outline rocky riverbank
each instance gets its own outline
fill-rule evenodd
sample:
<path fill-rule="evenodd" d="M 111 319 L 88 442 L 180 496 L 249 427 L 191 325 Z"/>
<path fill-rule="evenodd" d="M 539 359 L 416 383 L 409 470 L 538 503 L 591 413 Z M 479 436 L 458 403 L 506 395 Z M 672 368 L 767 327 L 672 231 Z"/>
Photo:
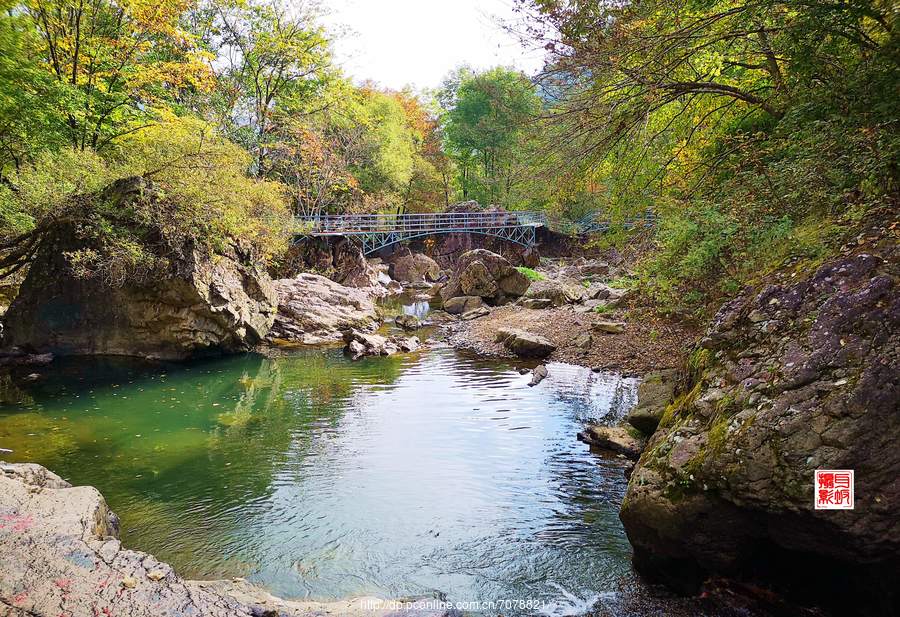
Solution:
<path fill-rule="evenodd" d="M 487 306 L 476 297 L 462 296 L 476 301 L 468 308 L 485 307 L 479 314 L 470 313 L 459 320 L 445 322 L 444 329 L 448 342 L 455 347 L 494 357 L 516 357 L 516 352 L 504 343 L 504 331 L 515 330 L 543 338 L 552 348 L 546 359 L 606 370 L 618 370 L 635 373 L 678 366 L 699 336 L 699 330 L 691 324 L 663 318 L 637 303 L 637 299 L 624 288 L 610 286 L 623 271 L 600 260 L 576 259 L 567 264 L 560 260 L 545 260 L 535 271 L 536 275 L 518 299 L 498 306 Z"/>
<path fill-rule="evenodd" d="M 193 615 L 197 617 L 319 617 L 326 615 L 381 617 L 452 617 L 455 611 L 395 610 L 390 605 L 379 609 L 375 598 L 362 598 L 330 603 L 282 600 L 240 579 L 213 581 L 191 581 L 180 578 L 170 566 L 145 553 L 124 548 L 118 538 L 118 519 L 97 490 L 86 486 L 74 487 L 43 467 L 32 464 L 11 464 L 0 462 L 0 614 L 10 617 L 46 616 L 87 617 L 127 615 L 133 617 L 159 617 L 163 615 Z M 376 608 L 366 606 L 374 600 Z"/>

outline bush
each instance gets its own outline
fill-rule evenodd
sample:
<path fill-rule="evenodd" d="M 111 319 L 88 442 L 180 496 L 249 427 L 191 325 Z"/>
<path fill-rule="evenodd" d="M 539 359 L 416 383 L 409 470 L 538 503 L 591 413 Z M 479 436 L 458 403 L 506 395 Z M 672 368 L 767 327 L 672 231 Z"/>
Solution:
<path fill-rule="evenodd" d="M 542 274 L 530 268 L 521 266 L 515 268 L 524 275 L 531 281 L 538 281 L 545 280 L 546 277 Z"/>

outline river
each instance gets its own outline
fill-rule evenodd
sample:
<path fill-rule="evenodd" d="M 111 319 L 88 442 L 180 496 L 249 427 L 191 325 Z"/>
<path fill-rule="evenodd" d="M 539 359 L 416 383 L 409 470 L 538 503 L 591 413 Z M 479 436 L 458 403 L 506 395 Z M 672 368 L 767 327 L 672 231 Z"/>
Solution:
<path fill-rule="evenodd" d="M 565 364 L 550 364 L 548 378 L 532 389 L 513 363 L 481 359 L 439 346 L 416 354 L 350 362 L 337 350 L 304 351 L 276 358 L 247 355 L 180 365 L 154 364 L 102 358 L 57 360 L 45 376 L 19 389 L 6 385 L 7 403 L 0 407 L 0 442 L 5 460 L 39 462 L 74 483 L 97 486 L 120 517 L 123 543 L 169 562 L 186 578 L 246 577 L 285 597 L 325 600 L 356 596 L 445 598 L 452 601 L 531 601 L 543 615 L 580 615 L 630 573 L 630 548 L 617 515 L 625 488 L 622 461 L 591 454 L 574 436 L 587 419 L 618 419 L 634 403 L 636 380 Z"/>

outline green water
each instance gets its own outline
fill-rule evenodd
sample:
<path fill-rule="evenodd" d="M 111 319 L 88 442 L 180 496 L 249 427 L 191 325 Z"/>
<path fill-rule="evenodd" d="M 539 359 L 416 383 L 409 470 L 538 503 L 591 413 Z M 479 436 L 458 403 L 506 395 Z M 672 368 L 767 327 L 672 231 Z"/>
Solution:
<path fill-rule="evenodd" d="M 182 575 L 194 578 L 244 576 L 284 596 L 329 599 L 363 595 L 387 597 L 444 595 L 451 600 L 530 599 L 545 601 L 547 614 L 576 614 L 613 587 L 629 570 L 630 550 L 616 514 L 625 486 L 620 462 L 593 456 L 573 438 L 586 419 L 621 416 L 634 401 L 634 381 L 563 364 L 550 365 L 550 377 L 533 389 L 511 364 L 476 359 L 446 348 L 416 354 L 349 362 L 337 351 L 314 351 L 273 359 L 250 355 L 181 366 L 145 365 L 120 360 L 70 359 L 54 363 L 39 380 L 17 387 L 5 381 L 2 394 L 11 401 L 0 407 L 0 446 L 14 452 L 1 455 L 5 460 L 39 462 L 75 483 L 97 486 L 120 517 L 124 544 L 171 562 Z"/>

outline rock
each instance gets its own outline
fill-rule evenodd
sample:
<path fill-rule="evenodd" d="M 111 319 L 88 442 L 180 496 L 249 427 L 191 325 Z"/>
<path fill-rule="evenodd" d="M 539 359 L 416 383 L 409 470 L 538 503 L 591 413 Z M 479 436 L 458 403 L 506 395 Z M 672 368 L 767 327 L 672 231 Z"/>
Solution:
<path fill-rule="evenodd" d="M 544 365 L 539 365 L 533 369 L 532 374 L 532 378 L 528 385 L 532 387 L 538 384 L 542 381 L 547 377 L 549 373 L 547 367 Z"/>
<path fill-rule="evenodd" d="M 462 293 L 468 296 L 475 296 L 485 298 L 492 298 L 497 295 L 499 288 L 497 284 L 483 263 L 477 261 L 470 264 L 459 273 L 459 282 Z"/>
<path fill-rule="evenodd" d="M 565 278 L 574 279 L 579 281 L 584 280 L 589 280 L 602 277 L 606 277 L 610 275 L 610 267 L 607 262 L 593 259 L 586 259 L 582 258 L 580 261 L 561 267 L 559 271 L 559 276 Z"/>
<path fill-rule="evenodd" d="M 344 332 L 344 339 L 346 343 L 345 352 L 354 360 L 367 356 L 393 355 L 399 351 L 399 347 L 386 337 L 372 333 L 365 333 L 352 329 Z"/>
<path fill-rule="evenodd" d="M 502 343 L 510 352 L 523 357 L 534 357 L 541 358 L 549 356 L 557 348 L 553 344 L 543 337 L 522 330 L 502 328 L 497 331 L 497 341 Z"/>
<path fill-rule="evenodd" d="M 540 266 L 540 256 L 538 250 L 533 247 L 529 247 L 522 253 L 521 258 L 522 265 L 533 269 Z"/>
<path fill-rule="evenodd" d="M 402 329 L 411 331 L 419 329 L 422 325 L 419 319 L 414 315 L 403 314 L 396 317 L 395 320 L 395 324 Z"/>
<path fill-rule="evenodd" d="M 281 271 L 282 278 L 292 278 L 301 273 L 311 273 L 318 274 L 346 287 L 365 288 L 385 286 L 384 271 L 366 259 L 359 245 L 348 238 L 338 237 L 305 237 L 290 248 L 286 260 L 287 264 Z"/>
<path fill-rule="evenodd" d="M 388 356 L 396 354 L 400 351 L 409 352 L 417 350 L 420 346 L 420 340 L 416 337 L 386 337 L 376 334 L 365 333 L 352 329 L 344 332 L 344 339 L 346 343 L 345 352 L 354 360 L 367 356 Z"/>
<path fill-rule="evenodd" d="M 421 345 L 420 339 L 415 336 L 405 338 L 398 338 L 396 337 L 393 339 L 402 352 L 412 352 L 417 350 Z"/>
<path fill-rule="evenodd" d="M 667 407 L 673 396 L 676 381 L 677 371 L 673 370 L 665 370 L 646 374 L 638 387 L 638 401 L 636 407 L 630 411 L 625 419 L 629 424 L 646 435 L 651 435 L 656 429 Z"/>
<path fill-rule="evenodd" d="M 0 366 L 43 366 L 49 364 L 53 361 L 54 357 L 53 353 L 35 354 L 30 354 L 18 347 L 13 347 L 6 350 L 0 351 Z"/>
<path fill-rule="evenodd" d="M 158 276 L 139 283 L 129 282 L 121 286 L 110 286 L 97 278 L 79 278 L 74 275 L 65 256 L 67 252 L 88 249 L 73 223 L 61 222 L 40 243 L 33 263 L 5 317 L 4 345 L 41 353 L 52 353 L 58 356 L 95 354 L 137 356 L 156 359 L 179 360 L 196 356 L 249 350 L 267 336 L 275 318 L 277 296 L 271 280 L 248 248 L 238 245 L 223 247 L 220 254 L 210 255 L 188 245 L 171 257 L 170 266 Z"/>
<path fill-rule="evenodd" d="M 554 306 L 562 306 L 573 303 L 579 302 L 583 299 L 584 287 L 575 281 L 556 279 L 545 279 L 547 280 L 533 281 L 525 294 L 526 298 L 548 300 Z"/>
<path fill-rule="evenodd" d="M 576 437 L 594 448 L 622 454 L 633 461 L 638 459 L 645 445 L 644 440 L 630 432 L 627 428 L 619 426 L 613 427 L 597 425 L 590 425 Z"/>
<path fill-rule="evenodd" d="M 483 302 L 481 298 L 477 296 L 458 296 L 447 299 L 443 303 L 443 310 L 448 313 L 456 315 L 471 311 L 482 306 Z"/>
<path fill-rule="evenodd" d="M 592 338 L 590 332 L 583 332 L 575 336 L 572 342 L 573 346 L 581 349 L 585 349 L 590 347 L 592 343 Z"/>
<path fill-rule="evenodd" d="M 490 310 L 485 306 L 481 306 L 476 308 L 469 311 L 465 312 L 461 315 L 461 319 L 466 321 L 476 319 L 490 314 Z"/>
<path fill-rule="evenodd" d="M 368 330 L 375 327 L 378 316 L 374 302 L 366 291 L 342 286 L 320 275 L 305 273 L 291 279 L 281 279 L 274 282 L 278 298 L 278 312 L 267 341 L 277 345 L 314 344 L 340 341 L 344 330 L 350 328 Z"/>
<path fill-rule="evenodd" d="M 761 288 L 746 290 L 721 308 L 689 365 L 690 377 L 656 431 L 630 479 L 620 515 L 634 550 L 635 565 L 644 575 L 690 592 L 708 575 L 753 576 L 778 589 L 815 588 L 821 602 L 843 602 L 846 614 L 896 614 L 900 605 L 900 561 L 900 526 L 896 525 L 900 502 L 900 416 L 896 402 L 900 399 L 900 269 L 896 252 L 883 257 L 864 253 L 831 258 L 812 273 L 791 275 Z M 817 493 L 813 480 L 814 469 L 854 469 L 856 506 L 852 511 L 814 510 Z"/>
<path fill-rule="evenodd" d="M 395 258 L 390 265 L 390 275 L 396 280 L 407 283 L 412 283 L 433 282 L 439 280 L 441 269 L 437 262 L 426 255 L 419 253 L 413 253 Z"/>
<path fill-rule="evenodd" d="M 603 320 L 592 322 L 591 328 L 599 332 L 615 334 L 624 332 L 626 326 L 626 322 L 619 322 Z"/>
<path fill-rule="evenodd" d="M 529 279 L 513 267 L 508 260 L 497 254 L 483 249 L 475 249 L 463 253 L 458 260 L 454 274 L 441 290 L 441 296 L 444 301 L 460 296 L 478 296 L 491 305 L 501 304 L 511 298 L 523 296 L 530 284 Z"/>
<path fill-rule="evenodd" d="M 551 307 L 553 303 L 550 299 L 544 298 L 527 298 L 520 301 L 520 306 L 530 309 L 535 310 L 545 309 Z"/>

